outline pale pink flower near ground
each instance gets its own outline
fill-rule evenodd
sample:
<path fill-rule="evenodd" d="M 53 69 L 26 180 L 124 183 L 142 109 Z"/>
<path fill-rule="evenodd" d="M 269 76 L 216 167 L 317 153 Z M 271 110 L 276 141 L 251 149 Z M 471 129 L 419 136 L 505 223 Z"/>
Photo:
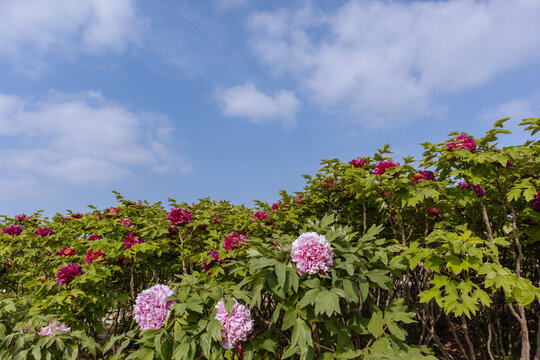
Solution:
<path fill-rule="evenodd" d="M 225 328 L 221 330 L 222 341 L 220 343 L 224 349 L 233 349 L 239 343 L 247 340 L 247 336 L 253 331 L 253 322 L 250 311 L 245 305 L 241 305 L 235 298 L 234 303 L 230 314 L 227 313 L 225 307 L 225 301 L 221 300 L 216 306 L 218 310 L 215 317 L 221 324 Z"/>
<path fill-rule="evenodd" d="M 164 325 L 172 307 L 175 302 L 166 299 L 174 294 L 172 290 L 167 285 L 158 285 L 153 286 L 148 289 L 144 290 L 138 295 L 135 303 L 133 312 L 135 320 L 142 330 L 155 329 L 159 329 Z"/>
<path fill-rule="evenodd" d="M 65 332 L 69 334 L 71 332 L 71 328 L 68 327 L 62 324 L 58 324 L 57 322 L 53 322 L 46 326 L 47 327 L 42 327 L 39 332 L 38 335 L 43 336 L 48 336 L 53 337 L 55 336 L 57 332 L 61 331 Z"/>
<path fill-rule="evenodd" d="M 333 264 L 333 249 L 327 240 L 324 235 L 319 235 L 314 232 L 308 232 L 299 236 L 292 244 L 291 257 L 296 264 L 299 274 L 309 273 L 313 274 L 315 273 L 326 274 L 328 270 Z"/>

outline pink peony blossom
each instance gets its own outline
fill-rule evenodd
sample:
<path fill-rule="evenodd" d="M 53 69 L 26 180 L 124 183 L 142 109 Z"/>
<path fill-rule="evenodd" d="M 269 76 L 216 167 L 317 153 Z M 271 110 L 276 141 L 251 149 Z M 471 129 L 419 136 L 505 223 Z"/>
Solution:
<path fill-rule="evenodd" d="M 457 149 L 463 148 L 468 150 L 472 153 L 474 153 L 476 148 L 476 144 L 474 139 L 470 137 L 469 137 L 462 133 L 458 136 L 447 143 L 447 147 L 446 148 L 448 152 L 452 152 Z"/>
<path fill-rule="evenodd" d="M 88 250 L 87 255 L 86 253 L 85 260 L 86 264 L 89 264 L 100 257 L 102 257 L 102 259 L 98 262 L 103 262 L 104 260 L 102 249 L 99 250 L 94 252 L 93 249 L 94 251 L 93 247 L 92 249 Z"/>
<path fill-rule="evenodd" d="M 434 174 L 432 171 L 427 170 L 425 171 L 418 171 L 413 178 L 410 179 L 411 182 L 420 182 L 425 180 L 426 181 L 436 181 Z"/>
<path fill-rule="evenodd" d="M 400 164 L 392 160 L 383 160 L 376 165 L 374 172 L 375 175 L 380 175 L 385 173 L 387 169 L 396 167 L 397 166 Z"/>
<path fill-rule="evenodd" d="M 49 236 L 55 234 L 55 232 L 54 231 L 50 229 L 45 227 L 40 227 L 42 228 L 37 229 L 34 234 L 35 236 L 39 236 L 44 237 Z"/>
<path fill-rule="evenodd" d="M 84 274 L 80 265 L 73 263 L 71 263 L 61 268 L 56 275 L 56 282 L 59 284 L 65 284 L 67 285 L 77 276 Z"/>
<path fill-rule="evenodd" d="M 157 285 L 152 286 L 148 289 L 144 290 L 138 295 L 134 306 L 133 315 L 137 323 L 140 327 L 142 331 L 150 329 L 159 329 L 164 325 L 172 307 L 175 302 L 166 299 L 174 294 L 172 290 L 167 285 Z"/>
<path fill-rule="evenodd" d="M 184 224 L 190 223 L 192 220 L 192 212 L 186 209 L 182 208 L 174 208 L 167 214 L 167 219 L 170 220 L 171 225 L 175 225 Z"/>
<path fill-rule="evenodd" d="M 283 201 L 277 201 L 277 202 L 273 204 L 271 208 L 272 210 L 276 210 L 279 209 L 280 205 L 284 204 L 281 202 Z"/>
<path fill-rule="evenodd" d="M 132 246 L 140 244 L 145 242 L 145 240 L 138 237 L 134 232 L 130 232 L 130 233 L 123 241 L 126 249 L 130 249 Z"/>
<path fill-rule="evenodd" d="M 232 250 L 240 248 L 242 246 L 236 246 L 240 243 L 245 242 L 246 236 L 233 232 L 232 231 L 230 235 L 224 239 L 223 245 L 226 250 Z"/>
<path fill-rule="evenodd" d="M 88 241 L 93 241 L 103 239 L 103 236 L 99 235 L 91 235 L 88 239 Z"/>
<path fill-rule="evenodd" d="M 264 211 L 257 211 L 252 215 L 252 219 L 257 219 L 261 221 L 262 221 L 269 218 L 270 215 Z"/>
<path fill-rule="evenodd" d="M 353 165 L 353 167 L 358 168 L 362 168 L 365 164 L 367 160 L 364 158 L 359 157 L 353 160 L 349 161 L 349 164 Z"/>
<path fill-rule="evenodd" d="M 530 205 L 534 211 L 540 212 L 540 191 L 538 191 L 534 198 L 530 201 Z"/>
<path fill-rule="evenodd" d="M 43 336 L 47 336 L 54 337 L 57 333 L 61 331 L 65 332 L 69 334 L 71 332 L 71 328 L 68 327 L 62 324 L 58 324 L 57 322 L 53 322 L 46 326 L 47 327 L 42 327 L 38 335 Z"/>
<path fill-rule="evenodd" d="M 429 208 L 428 211 L 430 213 L 438 217 L 439 215 L 439 211 L 437 209 L 433 208 Z"/>
<path fill-rule="evenodd" d="M 5 227 L 4 227 L 1 232 L 9 235 L 13 237 L 17 236 L 21 234 L 23 230 L 23 227 L 20 225 L 12 225 Z"/>
<path fill-rule="evenodd" d="M 250 310 L 244 305 L 239 304 L 237 300 L 233 298 L 234 302 L 230 315 L 228 314 L 225 308 L 225 301 L 222 300 L 216 305 L 217 311 L 215 318 L 219 321 L 224 328 L 221 331 L 222 340 L 220 343 L 224 349 L 234 349 L 238 343 L 247 340 L 247 336 L 252 332 L 254 323 L 252 319 Z"/>
<path fill-rule="evenodd" d="M 20 215 L 15 215 L 15 219 L 19 221 L 23 221 L 29 219 L 26 214 L 22 214 Z"/>
<path fill-rule="evenodd" d="M 123 226 L 128 227 L 133 225 L 133 222 L 129 219 L 125 218 L 127 219 L 118 220 L 118 223 L 122 224 Z"/>
<path fill-rule="evenodd" d="M 299 236 L 292 244 L 291 257 L 299 270 L 299 275 L 303 275 L 305 273 L 309 273 L 313 274 L 317 272 L 321 274 L 326 274 L 328 270 L 333 264 L 333 249 L 327 240 L 324 235 L 319 235 L 314 232 L 308 232 Z"/>
<path fill-rule="evenodd" d="M 465 182 L 460 182 L 459 184 L 458 182 L 458 187 L 463 190 L 466 189 L 471 189 L 475 192 L 478 197 L 480 197 L 484 195 L 485 191 L 480 185 L 474 184 L 472 184 L 469 188 L 469 185 Z"/>
<path fill-rule="evenodd" d="M 58 252 L 58 256 L 63 257 L 68 257 L 76 255 L 77 251 L 69 248 L 68 247 L 64 247 Z"/>

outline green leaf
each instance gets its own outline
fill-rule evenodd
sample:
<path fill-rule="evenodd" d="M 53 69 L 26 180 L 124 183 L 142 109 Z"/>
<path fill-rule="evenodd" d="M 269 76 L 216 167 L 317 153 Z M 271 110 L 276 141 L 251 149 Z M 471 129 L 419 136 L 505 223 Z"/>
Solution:
<path fill-rule="evenodd" d="M 383 322 L 383 313 L 379 310 L 377 309 L 372 315 L 367 327 L 367 329 L 375 338 L 379 338 L 383 333 L 384 332 L 382 324 Z"/>
<path fill-rule="evenodd" d="M 299 304 L 300 308 L 313 304 L 317 298 L 320 292 L 320 289 L 316 288 L 307 291 L 300 301 Z"/>
<path fill-rule="evenodd" d="M 275 266 L 275 271 L 279 285 L 283 288 L 285 283 L 286 277 L 286 265 L 283 263 L 276 263 Z"/>
<path fill-rule="evenodd" d="M 297 318 L 292 334 L 291 339 L 291 345 L 296 345 L 297 343 L 300 347 L 304 347 L 308 344 L 313 345 L 311 334 L 311 330 L 307 323 L 301 318 Z"/>
<path fill-rule="evenodd" d="M 283 321 L 281 329 L 283 330 L 287 330 L 288 329 L 294 325 L 296 321 L 297 315 L 296 309 L 293 307 L 287 309 L 283 318 Z"/>

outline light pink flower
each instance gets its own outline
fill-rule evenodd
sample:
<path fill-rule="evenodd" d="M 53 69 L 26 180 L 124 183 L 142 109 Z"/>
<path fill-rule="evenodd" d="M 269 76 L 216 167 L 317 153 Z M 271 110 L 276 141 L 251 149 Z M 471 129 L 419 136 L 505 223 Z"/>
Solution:
<path fill-rule="evenodd" d="M 61 331 L 65 332 L 69 334 L 71 332 L 71 328 L 68 327 L 62 324 L 58 324 L 57 322 L 53 322 L 46 326 L 47 327 L 42 327 L 38 335 L 43 336 L 48 336 L 53 337 L 55 336 L 57 332 Z"/>
<path fill-rule="evenodd" d="M 474 139 L 470 137 L 469 137 L 462 133 L 458 136 L 447 143 L 447 151 L 452 152 L 457 149 L 463 148 L 468 150 L 472 153 L 474 153 L 476 148 L 476 144 Z"/>
<path fill-rule="evenodd" d="M 375 175 L 380 175 L 385 173 L 387 169 L 395 167 L 399 165 L 400 164 L 392 160 L 383 160 L 376 165 L 374 172 Z"/>
<path fill-rule="evenodd" d="M 314 232 L 308 232 L 299 236 L 292 244 L 291 257 L 296 264 L 299 274 L 309 273 L 313 274 L 315 273 L 326 274 L 328 270 L 333 264 L 333 249 L 327 240 L 324 235 L 319 235 Z"/>
<path fill-rule="evenodd" d="M 155 285 L 145 290 L 138 295 L 135 303 L 133 312 L 135 320 L 142 330 L 155 329 L 159 329 L 164 325 L 171 308 L 175 302 L 166 299 L 174 294 L 172 290 L 167 285 Z"/>
<path fill-rule="evenodd" d="M 216 306 L 218 310 L 215 317 L 221 324 L 225 328 L 221 330 L 222 341 L 220 343 L 224 349 L 234 349 L 238 343 L 247 340 L 247 336 L 252 332 L 253 328 L 253 319 L 252 321 L 250 310 L 244 305 L 239 304 L 237 300 L 233 298 L 234 302 L 230 315 L 227 313 L 225 307 L 225 301 L 221 300 Z"/>

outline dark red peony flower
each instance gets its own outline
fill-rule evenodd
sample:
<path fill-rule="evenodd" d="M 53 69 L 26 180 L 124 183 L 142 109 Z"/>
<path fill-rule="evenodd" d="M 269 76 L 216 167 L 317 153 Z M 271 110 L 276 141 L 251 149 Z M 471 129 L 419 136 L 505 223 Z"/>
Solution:
<path fill-rule="evenodd" d="M 226 250 L 232 250 L 240 248 L 242 246 L 238 246 L 239 243 L 245 242 L 246 236 L 239 234 L 235 232 L 231 232 L 231 234 L 224 239 L 223 245 Z"/>
<path fill-rule="evenodd" d="M 396 167 L 397 166 L 400 164 L 392 160 L 385 160 L 378 163 L 375 168 L 374 173 L 376 175 L 384 174 L 385 173 L 387 169 Z"/>
<path fill-rule="evenodd" d="M 100 250 L 94 252 L 93 250 L 93 248 L 89 250 L 88 251 L 85 257 L 85 262 L 88 264 L 92 263 L 92 262 L 100 257 L 102 257 L 102 258 L 99 262 L 105 261 L 104 260 L 104 255 L 101 248 Z"/>
<path fill-rule="evenodd" d="M 170 220 L 171 225 L 176 225 L 190 223 L 192 220 L 192 212 L 186 209 L 182 208 L 173 208 L 169 214 L 168 212 L 167 219 Z"/>
<path fill-rule="evenodd" d="M 353 160 L 349 161 L 349 164 L 353 165 L 356 168 L 362 168 L 365 164 L 367 160 L 364 158 L 359 157 Z"/>
<path fill-rule="evenodd" d="M 433 208 L 429 208 L 428 211 L 430 213 L 438 217 L 439 215 L 439 211 L 437 209 Z"/>
<path fill-rule="evenodd" d="M 535 211 L 540 212 L 540 191 L 538 191 L 534 198 L 530 201 L 530 205 Z"/>
<path fill-rule="evenodd" d="M 9 225 L 11 226 L 4 227 L 2 230 L 2 232 L 9 235 L 13 237 L 17 236 L 21 234 L 23 230 L 23 227 L 20 225 Z"/>
<path fill-rule="evenodd" d="M 130 249 L 132 246 L 146 242 L 145 241 L 145 240 L 140 238 L 133 232 L 132 232 L 123 240 L 125 247 L 125 249 Z"/>
<path fill-rule="evenodd" d="M 103 239 L 103 236 L 99 235 L 91 235 L 88 239 L 88 241 L 93 241 Z"/>
<path fill-rule="evenodd" d="M 29 219 L 26 214 L 22 214 L 20 215 L 15 215 L 15 219 L 19 221 L 23 221 Z"/>
<path fill-rule="evenodd" d="M 447 143 L 447 151 L 452 152 L 457 149 L 463 148 L 468 150 L 472 153 L 474 153 L 476 148 L 476 144 L 474 139 L 470 137 L 469 137 L 462 133 L 458 136 Z"/>
<path fill-rule="evenodd" d="M 469 188 L 469 185 L 465 182 L 460 182 L 459 184 L 458 182 L 458 187 L 463 190 L 466 189 L 472 189 L 476 194 L 479 197 L 483 196 L 485 192 L 483 188 L 479 185 L 475 184 L 472 184 Z"/>
<path fill-rule="evenodd" d="M 68 257 L 73 256 L 77 253 L 77 251 L 69 248 L 68 247 L 64 247 L 58 252 L 58 256 L 64 257 Z"/>
<path fill-rule="evenodd" d="M 262 221 L 269 218 L 270 216 L 269 214 L 264 211 L 256 211 L 252 216 L 253 219 L 257 219 L 261 221 Z"/>
<path fill-rule="evenodd" d="M 75 277 L 83 274 L 82 268 L 79 264 L 71 263 L 61 268 L 56 275 L 56 282 L 59 284 L 69 284 Z"/>
<path fill-rule="evenodd" d="M 411 182 L 420 182 L 425 180 L 426 181 L 436 181 L 434 174 L 432 171 L 418 171 L 413 178 L 410 179 Z"/>
<path fill-rule="evenodd" d="M 55 234 L 55 232 L 54 231 L 50 229 L 45 227 L 42 227 L 35 231 L 34 235 L 37 236 L 45 237 L 48 236 Z"/>

